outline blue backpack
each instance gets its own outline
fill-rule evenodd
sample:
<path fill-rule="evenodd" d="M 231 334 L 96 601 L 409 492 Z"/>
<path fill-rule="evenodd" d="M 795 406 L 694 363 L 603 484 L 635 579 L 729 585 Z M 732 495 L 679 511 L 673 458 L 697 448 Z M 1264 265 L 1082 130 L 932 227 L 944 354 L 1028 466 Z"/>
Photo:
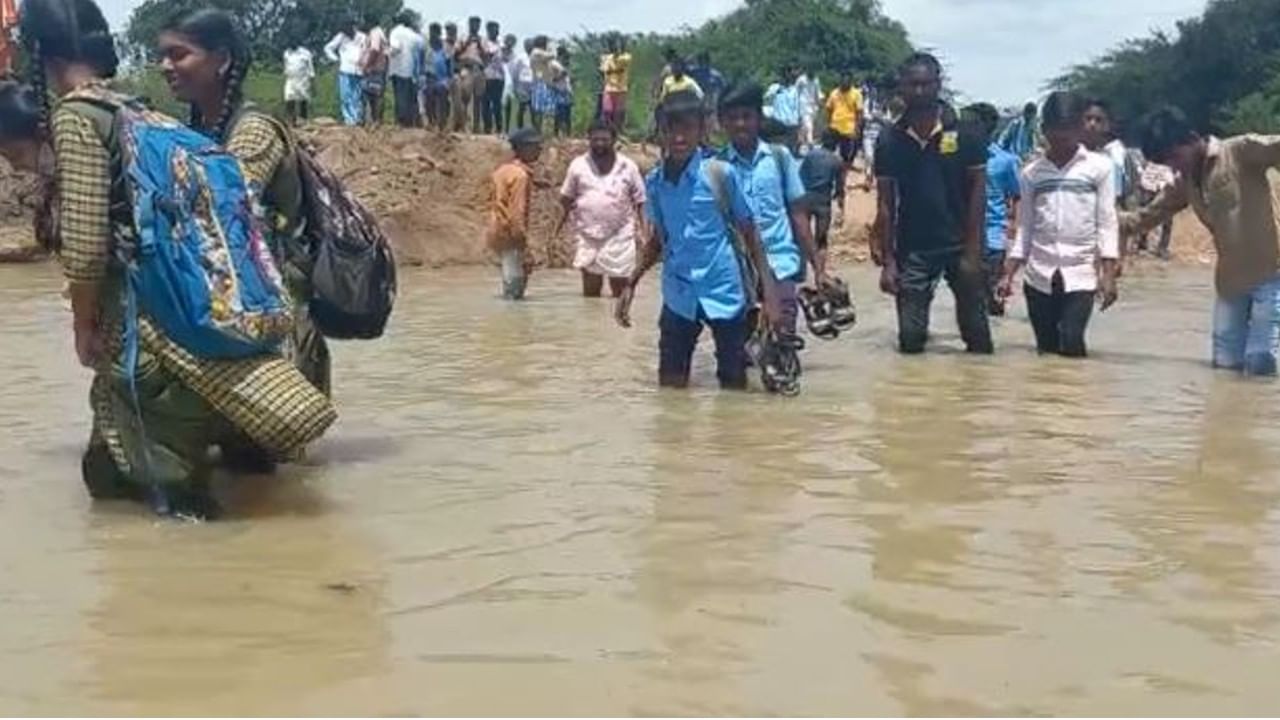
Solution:
<path fill-rule="evenodd" d="M 238 160 L 209 138 L 168 117 L 149 110 L 134 101 L 78 97 L 67 101 L 84 109 L 102 137 L 123 180 L 123 192 L 133 223 L 133 232 L 117 239 L 117 255 L 127 271 L 126 353 L 136 354 L 137 313 L 142 312 L 173 341 L 199 359 L 235 359 L 275 352 L 292 327 L 291 304 L 265 239 L 263 216 Z"/>

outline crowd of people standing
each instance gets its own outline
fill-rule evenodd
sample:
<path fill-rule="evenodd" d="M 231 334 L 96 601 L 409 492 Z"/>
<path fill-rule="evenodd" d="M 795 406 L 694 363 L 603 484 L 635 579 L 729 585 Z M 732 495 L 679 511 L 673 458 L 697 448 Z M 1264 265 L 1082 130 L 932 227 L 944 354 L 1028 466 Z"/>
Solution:
<path fill-rule="evenodd" d="M 954 295 L 961 338 L 971 353 L 994 353 L 991 317 L 1003 315 L 1018 278 L 1039 352 L 1077 358 L 1089 355 L 1085 336 L 1096 305 L 1105 311 L 1117 302 L 1125 256 L 1148 248 L 1147 232 L 1163 228 L 1156 254 L 1167 258 L 1172 213 L 1191 205 L 1214 235 L 1219 255 L 1213 363 L 1251 375 L 1275 376 L 1280 309 L 1275 220 L 1266 174 L 1280 165 L 1280 139 L 1257 136 L 1221 141 L 1196 134 L 1177 110 L 1162 110 L 1143 123 L 1141 150 L 1124 146 L 1107 101 L 1058 91 L 1002 125 L 1001 112 L 984 102 L 957 109 L 942 99 L 942 67 L 935 57 L 919 52 L 901 66 L 896 88 L 886 96 L 846 75 L 824 96 L 816 76 L 791 65 L 766 90 L 750 83 L 726 84 L 704 54 L 693 68 L 672 51 L 653 89 L 662 159 L 638 193 L 633 172 L 618 181 L 627 201 L 594 207 L 579 249 L 593 264 L 613 231 L 643 214 L 644 231 L 612 234 L 637 252 L 614 253 L 616 265 L 578 265 L 587 274 L 608 274 L 618 300 L 617 319 L 626 327 L 639 281 L 653 265 L 663 262 L 658 381 L 678 387 L 688 383 L 689 356 L 703 327 L 713 331 L 722 386 L 743 387 L 748 365 L 759 365 L 766 389 L 789 394 L 799 390 L 797 318 L 803 312 L 813 336 L 830 338 L 830 315 L 849 303 L 842 283 L 828 273 L 826 248 L 833 213 L 839 225 L 851 172 L 861 151 L 868 188 L 877 191 L 878 210 L 872 233 L 872 257 L 881 268 L 880 288 L 895 299 L 901 353 L 923 353 L 930 339 L 930 311 L 938 284 L 944 278 Z M 599 156 L 617 140 L 617 115 L 609 111 L 593 129 L 592 151 L 561 190 L 567 216 L 581 210 L 582 177 L 603 179 L 616 164 Z M 527 172 L 536 159 L 540 137 L 521 137 L 515 161 Z M 613 53 L 602 60 L 602 71 L 614 69 Z M 583 286 L 598 296 L 599 282 Z M 714 130 L 726 139 L 717 147 Z"/>
<path fill-rule="evenodd" d="M 502 35 L 500 23 L 472 16 L 467 22 L 464 36 L 455 22 L 429 23 L 424 36 L 417 15 L 406 11 L 396 17 L 389 32 L 372 14 L 341 29 L 323 49 L 324 57 L 337 66 L 337 81 L 342 123 L 353 126 L 382 124 L 388 85 L 396 124 L 402 127 L 428 127 L 456 132 L 505 135 L 520 127 L 546 128 L 558 135 L 569 134 L 573 101 L 569 48 L 541 35 L 524 40 L 522 48 L 516 35 Z M 313 53 L 301 47 L 288 50 L 284 57 L 286 107 L 292 120 L 307 119 L 316 73 Z"/>

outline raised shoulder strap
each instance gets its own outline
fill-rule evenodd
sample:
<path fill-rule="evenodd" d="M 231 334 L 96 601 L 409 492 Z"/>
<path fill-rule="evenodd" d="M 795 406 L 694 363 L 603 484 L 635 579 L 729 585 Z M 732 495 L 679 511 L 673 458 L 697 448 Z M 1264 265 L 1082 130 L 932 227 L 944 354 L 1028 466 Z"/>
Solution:
<path fill-rule="evenodd" d="M 732 216 L 732 207 L 729 195 L 728 182 L 728 174 L 730 169 L 728 163 L 718 158 L 706 159 L 709 184 L 721 213 L 730 229 L 735 228 Z"/>
<path fill-rule="evenodd" d="M 770 144 L 770 151 L 778 170 L 783 193 L 783 198 L 784 204 L 788 202 L 789 180 L 789 174 L 787 171 L 789 166 L 790 150 L 782 146 L 775 144 Z"/>

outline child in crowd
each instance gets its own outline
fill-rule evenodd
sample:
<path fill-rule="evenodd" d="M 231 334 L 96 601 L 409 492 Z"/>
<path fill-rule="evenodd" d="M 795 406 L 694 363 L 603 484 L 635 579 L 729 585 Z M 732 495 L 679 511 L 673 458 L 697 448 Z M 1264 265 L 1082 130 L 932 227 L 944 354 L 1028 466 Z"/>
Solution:
<path fill-rule="evenodd" d="M 664 387 L 684 388 L 689 384 L 692 356 L 704 326 L 710 327 L 715 341 L 720 387 L 738 390 L 747 388 L 746 342 L 750 333 L 748 311 L 754 295 L 750 268 L 767 268 L 767 260 L 739 179 L 725 164 L 700 152 L 705 133 L 705 116 L 702 101 L 691 90 L 673 93 L 664 100 L 659 115 L 663 161 L 648 176 L 646 209 L 650 222 L 650 240 L 644 245 L 642 258 L 618 300 L 615 318 L 623 328 L 631 325 L 630 311 L 636 287 L 647 271 L 661 259 L 663 306 L 660 321 L 659 383 Z M 765 317 L 770 323 L 778 321 L 778 300 L 772 275 L 764 271 L 761 285 Z"/>
<path fill-rule="evenodd" d="M 1024 292 L 1039 352 L 1072 357 L 1087 356 L 1085 337 L 1096 296 L 1105 311 L 1117 298 L 1116 285 L 1120 254 L 1118 215 L 1115 200 L 1116 171 L 1109 157 L 1087 150 L 1082 143 L 1086 102 L 1073 92 L 1055 92 L 1049 96 L 1042 111 L 1042 125 L 1047 145 L 1046 152 L 1023 170 L 1021 195 L 1029 202 L 1021 214 L 1017 237 L 1011 249 L 1000 294 L 1009 297 L 1015 272 L 1025 267 Z"/>
<path fill-rule="evenodd" d="M 999 296 L 998 289 L 1003 276 L 1007 242 L 1016 236 L 1018 205 L 1021 195 L 1018 157 L 999 146 L 994 140 L 999 120 L 999 111 L 989 103 L 978 103 L 965 109 L 966 119 L 988 143 L 988 159 L 986 169 L 986 199 L 984 267 L 987 276 L 988 310 L 992 316 L 1003 316 L 1005 312 L 1004 299 Z"/>
<path fill-rule="evenodd" d="M 845 213 L 845 185 L 846 165 L 837 151 L 841 142 L 841 136 L 829 128 L 824 132 L 821 145 L 813 148 L 806 155 L 800 166 L 800 175 L 805 191 L 804 204 L 808 207 L 813 223 L 813 238 L 817 253 L 821 256 L 821 264 L 825 267 L 828 253 L 830 229 L 832 225 L 832 205 L 834 200 L 837 207 L 837 226 L 839 226 Z"/>
<path fill-rule="evenodd" d="M 746 84 L 727 90 L 719 107 L 721 124 L 731 141 L 717 156 L 729 165 L 749 200 L 753 217 L 767 256 L 768 264 L 760 269 L 772 274 L 778 284 L 782 321 L 772 330 L 785 354 L 780 365 L 790 368 L 779 391 L 790 395 L 799 389 L 799 364 L 792 360 L 799 343 L 795 341 L 799 308 L 798 287 L 805 279 L 806 262 L 812 264 L 817 288 L 827 284 L 825 254 L 820 254 L 813 240 L 809 206 L 803 202 L 805 187 L 799 173 L 799 163 L 787 147 L 762 141 L 764 93 L 759 85 Z M 789 126 L 784 137 L 795 137 Z"/>
<path fill-rule="evenodd" d="M 542 149 L 542 139 L 537 130 L 522 128 L 511 133 L 509 140 L 514 154 L 512 158 L 497 169 L 492 176 L 492 199 L 488 241 L 490 248 L 500 256 L 503 298 L 515 301 L 524 299 L 529 274 L 531 269 L 527 256 L 527 238 L 531 195 L 533 184 L 533 167 L 539 160 Z"/>

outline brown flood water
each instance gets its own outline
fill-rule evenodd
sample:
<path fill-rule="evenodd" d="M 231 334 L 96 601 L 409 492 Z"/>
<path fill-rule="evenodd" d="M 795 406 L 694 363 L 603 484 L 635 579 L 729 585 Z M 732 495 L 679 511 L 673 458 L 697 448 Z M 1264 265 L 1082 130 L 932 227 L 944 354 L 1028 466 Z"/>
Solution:
<path fill-rule="evenodd" d="M 656 286 L 648 284 L 633 332 L 614 329 L 607 304 L 581 300 L 570 273 L 537 274 L 529 303 L 513 307 L 496 300 L 496 271 L 410 272 L 393 331 L 384 342 L 338 346 L 336 374 L 342 420 L 302 467 L 226 484 L 238 519 L 199 527 L 157 522 L 129 506 L 90 506 L 78 480 L 78 454 L 87 434 L 86 376 L 76 368 L 52 268 L 0 269 L 0 714 L 1215 714 L 1280 713 L 1280 395 L 1280 388 L 1212 373 L 1205 362 L 1211 290 L 1205 270 L 1156 268 L 1128 281 L 1121 305 L 1095 322 L 1087 363 L 1035 358 L 1023 309 L 999 324 L 1000 355 L 990 360 L 961 355 L 945 299 L 935 316 L 940 351 L 922 359 L 895 356 L 889 303 L 871 293 L 871 269 L 850 269 L 864 318 L 856 333 L 835 343 L 810 344 L 804 396 L 793 401 L 716 392 L 709 353 L 701 355 L 692 393 L 654 390 Z"/>

